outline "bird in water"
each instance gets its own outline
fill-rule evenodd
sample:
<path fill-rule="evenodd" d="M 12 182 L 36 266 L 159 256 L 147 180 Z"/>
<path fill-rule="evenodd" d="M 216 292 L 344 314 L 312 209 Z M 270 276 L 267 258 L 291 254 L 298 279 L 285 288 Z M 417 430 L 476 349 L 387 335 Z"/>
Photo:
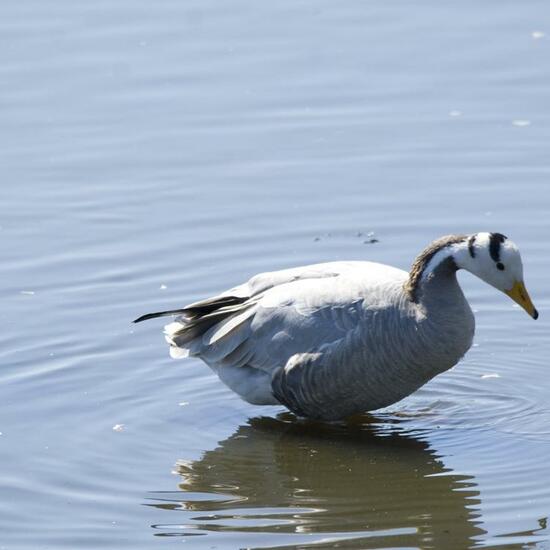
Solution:
<path fill-rule="evenodd" d="M 199 357 L 217 374 L 220 380 L 249 403 L 262 405 L 284 405 L 298 416 L 326 420 L 338 420 L 354 414 L 386 407 L 409 395 L 434 377 L 455 365 L 471 347 L 475 325 L 474 315 L 457 281 L 456 271 L 463 268 L 505 293 L 535 319 L 539 316 L 524 286 L 521 256 L 516 245 L 501 233 L 480 232 L 472 235 L 451 235 L 435 240 L 416 257 L 409 272 L 382 264 L 364 261 L 330 262 L 258 274 L 245 283 L 213 297 L 179 309 L 143 315 L 134 322 L 169 315 L 179 316 L 164 328 L 172 357 Z"/>

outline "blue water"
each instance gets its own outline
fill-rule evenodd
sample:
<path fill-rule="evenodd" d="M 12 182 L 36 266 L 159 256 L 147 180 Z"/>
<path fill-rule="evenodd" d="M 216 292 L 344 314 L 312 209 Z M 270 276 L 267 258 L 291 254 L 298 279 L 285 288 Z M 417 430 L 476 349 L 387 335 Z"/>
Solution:
<path fill-rule="evenodd" d="M 0 354 L 0 549 L 149 548 L 186 544 L 192 548 L 474 548 L 546 548 L 550 543 L 548 356 L 550 193 L 549 180 L 550 8 L 546 2 L 465 2 L 458 4 L 391 2 L 183 2 L 8 0 L 0 6 L 0 166 L 0 277 L 2 292 Z M 171 361 L 158 322 L 135 326 L 130 320 L 148 311 L 173 308 L 236 285 L 257 272 L 334 259 L 368 259 L 406 268 L 425 245 L 440 235 L 484 230 L 504 232 L 517 242 L 523 255 L 527 285 L 541 316 L 535 323 L 501 294 L 465 273 L 460 279 L 478 319 L 475 344 L 461 364 L 390 410 L 345 427 L 303 424 L 280 408 L 247 405 L 223 386 L 198 360 Z"/>

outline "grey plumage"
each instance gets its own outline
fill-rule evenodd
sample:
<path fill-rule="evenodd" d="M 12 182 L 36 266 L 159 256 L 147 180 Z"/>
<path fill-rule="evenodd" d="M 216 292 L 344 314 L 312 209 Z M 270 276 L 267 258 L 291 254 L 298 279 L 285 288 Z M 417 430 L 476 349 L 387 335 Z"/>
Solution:
<path fill-rule="evenodd" d="M 421 278 L 431 259 L 439 252 L 443 249 L 451 245 L 465 241 L 467 237 L 463 235 L 449 235 L 440 238 L 434 241 L 420 253 L 414 261 L 411 267 L 408 280 L 405 286 L 405 290 L 412 301 L 417 301 L 418 288 L 420 284 Z"/>
<path fill-rule="evenodd" d="M 190 356 L 200 357 L 224 383 L 246 400 L 256 404 L 283 404 L 298 415 L 322 419 L 339 419 L 354 413 L 385 407 L 407 396 L 438 374 L 455 365 L 471 346 L 475 324 L 472 312 L 457 282 L 456 272 L 461 266 L 473 271 L 472 245 L 478 247 L 475 261 L 493 263 L 480 257 L 481 243 L 495 243 L 487 234 L 478 234 L 477 240 L 461 235 L 452 235 L 435 241 L 418 256 L 409 273 L 389 266 L 368 262 L 335 262 L 301 267 L 257 275 L 246 283 L 221 294 L 178 310 L 181 316 L 164 328 L 173 357 Z"/>

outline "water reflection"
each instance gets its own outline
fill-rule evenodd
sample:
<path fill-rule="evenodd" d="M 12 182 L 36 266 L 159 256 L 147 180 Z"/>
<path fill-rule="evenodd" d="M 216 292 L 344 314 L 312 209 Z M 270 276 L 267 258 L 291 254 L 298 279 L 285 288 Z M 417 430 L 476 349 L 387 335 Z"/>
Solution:
<path fill-rule="evenodd" d="M 184 536 L 202 534 L 220 536 L 237 533 L 240 547 L 267 547 L 315 544 L 316 548 L 331 547 L 339 540 L 345 540 L 345 547 L 372 548 L 377 547 L 468 548 L 483 531 L 476 525 L 478 496 L 473 478 L 452 474 L 424 441 L 403 432 L 399 425 L 380 424 L 380 420 L 363 416 L 345 425 L 328 425 L 298 422 L 292 415 L 284 413 L 276 418 L 259 417 L 251 420 L 213 450 L 206 452 L 200 460 L 189 462 L 179 460 L 176 471 L 181 475 L 180 492 L 158 494 L 152 506 L 180 512 L 174 524 L 155 525 L 155 535 Z M 261 539 L 260 534 L 269 534 L 269 539 Z"/>

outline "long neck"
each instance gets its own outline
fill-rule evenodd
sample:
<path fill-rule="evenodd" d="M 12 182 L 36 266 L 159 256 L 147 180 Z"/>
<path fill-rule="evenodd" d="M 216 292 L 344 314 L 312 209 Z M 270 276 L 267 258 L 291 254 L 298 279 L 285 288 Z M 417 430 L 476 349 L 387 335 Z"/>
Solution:
<path fill-rule="evenodd" d="M 468 248 L 468 237 L 464 235 L 450 235 L 437 240 L 430 244 L 414 261 L 409 274 L 409 278 L 404 288 L 410 300 L 414 302 L 421 300 L 423 295 L 428 293 L 428 289 L 442 289 L 451 286 L 455 287 L 460 292 L 456 279 L 456 272 L 463 264 L 469 253 Z"/>

